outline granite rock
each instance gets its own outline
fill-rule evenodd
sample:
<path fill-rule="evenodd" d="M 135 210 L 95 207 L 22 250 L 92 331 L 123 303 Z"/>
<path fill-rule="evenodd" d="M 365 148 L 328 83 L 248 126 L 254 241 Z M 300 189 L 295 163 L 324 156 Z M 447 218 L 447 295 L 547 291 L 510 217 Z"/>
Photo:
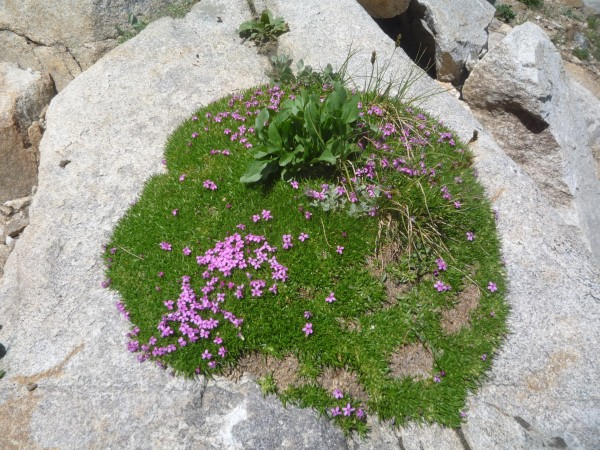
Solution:
<path fill-rule="evenodd" d="M 360 442 L 350 437 L 345 443 L 340 432 L 313 411 L 284 408 L 274 397 L 262 398 L 256 385 L 245 378 L 238 385 L 218 378 L 210 382 L 178 379 L 151 365 L 138 365 L 125 348 L 127 326 L 113 307 L 119 296 L 99 287 L 104 275 L 100 250 L 131 201 L 140 196 L 146 178 L 161 171 L 162 146 L 170 133 L 194 110 L 230 92 L 264 82 L 265 59 L 256 56 L 255 48 L 241 43 L 234 29 L 250 16 L 245 0 L 227 2 L 204 0 L 182 21 L 162 19 L 88 69 L 56 97 L 47 113 L 47 130 L 42 141 L 39 188 L 30 207 L 31 223 L 22 234 L 7 263 L 0 287 L 0 341 L 9 349 L 0 366 L 6 373 L 0 393 L 0 447 L 16 447 L 221 448 L 278 447 L 301 448 L 462 448 L 464 441 L 473 449 L 522 448 L 564 443 L 570 447 L 593 448 L 600 427 L 599 406 L 594 380 L 597 372 L 600 308 L 598 273 L 580 236 L 559 218 L 553 205 L 528 174 L 506 154 L 455 97 L 445 94 L 390 41 L 355 0 L 255 1 L 257 10 L 267 6 L 290 24 L 290 32 L 279 37 L 279 51 L 319 68 L 329 63 L 339 67 L 351 46 L 358 52 L 349 66 L 358 85 L 369 72 L 371 52 L 376 50 L 380 62 L 390 61 L 389 73 L 414 80 L 409 97 L 438 92 L 421 104 L 428 112 L 442 119 L 466 142 L 477 129 L 480 138 L 471 145 L 480 178 L 499 213 L 498 226 L 509 276 L 510 334 L 478 394 L 469 397 L 467 415 L 461 434 L 435 426 L 407 426 L 393 432 L 389 424 L 373 421 L 371 438 Z M 31 394 L 24 387 L 29 383 L 39 384 Z M 66 158 L 72 161 L 62 169 L 59 163 Z"/>
<path fill-rule="evenodd" d="M 477 63 L 487 48 L 488 34 L 487 30 L 494 17 L 495 8 L 485 0 L 413 0 L 406 14 L 410 17 L 411 22 L 410 27 L 423 46 L 434 46 L 434 59 L 437 79 L 446 82 L 451 82 L 456 85 L 460 84 Z"/>
<path fill-rule="evenodd" d="M 22 70 L 13 64 L 0 62 L 0 159 L 2 163 L 0 167 L 0 202 L 28 195 L 37 179 L 38 151 L 38 146 L 42 131 L 38 122 L 45 107 L 54 95 L 54 85 L 50 76 L 29 70 Z"/>
<path fill-rule="evenodd" d="M 410 4 L 410 0 L 357 0 L 360 5 L 374 18 L 393 18 L 405 12 Z"/>
<path fill-rule="evenodd" d="M 600 212 L 597 207 L 600 202 L 600 190 L 592 148 L 599 135 L 600 101 L 582 87 L 569 82 L 560 55 L 542 29 L 528 22 L 515 28 L 481 60 L 465 83 L 462 94 L 465 100 L 513 160 L 520 164 L 553 202 L 566 222 L 581 229 L 591 250 L 600 262 Z"/>

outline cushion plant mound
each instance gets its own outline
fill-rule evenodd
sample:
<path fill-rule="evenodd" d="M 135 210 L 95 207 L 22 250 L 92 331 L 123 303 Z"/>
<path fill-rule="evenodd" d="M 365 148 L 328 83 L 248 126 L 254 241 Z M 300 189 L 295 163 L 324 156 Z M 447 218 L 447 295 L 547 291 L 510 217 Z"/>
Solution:
<path fill-rule="evenodd" d="M 264 393 L 277 393 L 282 401 L 315 408 L 334 420 L 346 431 L 366 431 L 366 414 L 403 423 L 409 418 L 458 427 L 466 396 L 481 379 L 505 331 L 504 281 L 493 214 L 471 170 L 471 154 L 441 123 L 396 100 L 369 93 L 350 94 L 339 83 L 260 86 L 209 105 L 184 122 L 166 144 L 167 173 L 150 178 L 141 197 L 121 220 L 106 251 L 107 283 L 120 292 L 123 302 L 116 305 L 131 322 L 129 350 L 141 361 L 151 360 L 184 376 L 251 373 L 258 377 Z M 342 129 L 344 142 L 335 133 Z"/>

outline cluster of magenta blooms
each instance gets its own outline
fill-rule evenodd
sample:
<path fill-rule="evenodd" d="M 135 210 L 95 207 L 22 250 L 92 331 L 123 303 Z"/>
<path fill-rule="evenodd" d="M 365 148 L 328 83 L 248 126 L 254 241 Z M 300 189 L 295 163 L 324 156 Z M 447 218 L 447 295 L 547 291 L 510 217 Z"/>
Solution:
<path fill-rule="evenodd" d="M 259 298 L 278 294 L 278 283 L 285 283 L 291 271 L 277 261 L 277 252 L 291 250 L 297 241 L 301 244 L 310 238 L 308 233 L 282 235 L 280 244 L 270 243 L 265 236 L 244 231 L 256 222 L 274 220 L 271 211 L 264 210 L 248 218 L 250 224 L 239 223 L 237 231 L 218 242 L 210 249 L 196 256 L 200 276 L 181 275 L 181 289 L 178 299 L 164 299 L 165 312 L 156 327 L 156 333 L 145 343 L 138 339 L 140 329 L 136 326 L 129 334 L 128 350 L 136 353 L 139 361 L 154 360 L 160 366 L 165 367 L 163 356 L 193 344 L 198 348 L 198 365 L 195 372 L 207 374 L 226 366 L 228 351 L 227 344 L 220 335 L 219 328 L 225 326 L 235 327 L 238 338 L 243 339 L 244 317 L 238 317 L 226 308 L 228 301 L 242 301 L 247 297 Z M 385 171 L 394 171 L 408 177 L 428 177 L 434 186 L 438 167 L 426 167 L 424 150 L 437 127 L 427 127 L 427 116 L 415 113 L 416 124 L 414 128 L 383 121 L 378 136 L 359 142 L 359 146 L 373 152 L 361 159 L 350 178 L 340 177 L 335 184 L 312 186 L 307 181 L 303 182 L 304 194 L 318 203 L 332 193 L 353 203 L 359 202 L 355 187 L 360 184 L 366 187 L 364 195 L 373 198 L 392 199 L 393 186 L 385 186 Z M 277 111 L 282 100 L 287 96 L 293 98 L 294 94 L 276 85 L 256 90 L 246 98 L 242 95 L 234 95 L 227 104 L 233 111 L 222 111 L 216 114 L 206 113 L 204 121 L 194 115 L 192 121 L 198 123 L 198 130 L 191 134 L 188 146 L 211 130 L 212 124 L 219 124 L 231 142 L 232 149 L 239 146 L 241 151 L 252 148 L 253 127 L 248 125 L 264 106 Z M 332 392 L 333 399 L 344 401 L 328 410 L 330 416 L 365 418 L 365 409 L 353 406 L 348 395 L 337 389 Z M 434 278 L 433 288 L 439 292 L 449 291 L 453 288 L 442 280 L 448 265 L 442 258 L 438 258 L 433 272 Z M 440 195 L 455 209 L 460 209 L 463 203 L 451 193 L 451 186 L 439 186 Z M 409 153 L 420 154 L 420 158 L 407 159 L 395 156 L 389 140 L 400 142 Z M 298 331 L 308 339 L 315 331 L 310 319 L 314 314 L 310 311 L 304 311 L 305 325 Z M 381 106 L 371 105 L 360 114 L 382 119 L 387 113 Z M 456 146 L 452 134 L 440 131 L 437 135 L 438 142 Z M 212 149 L 209 154 L 215 157 L 228 157 L 235 153 L 228 149 Z M 203 183 L 204 188 L 218 195 L 218 185 L 208 178 Z M 173 247 L 168 241 L 155 243 L 164 252 L 174 252 Z M 242 283 L 231 281 L 235 273 L 242 273 L 246 281 Z M 128 319 L 129 315 L 124 304 L 117 302 L 117 308 Z M 375 205 L 368 210 L 368 216 L 378 216 L 379 206 Z M 336 302 L 335 293 L 331 292 L 323 301 L 329 304 Z M 468 231 L 465 237 L 470 243 L 476 239 L 475 231 Z M 183 255 L 192 257 L 192 250 L 187 246 L 179 250 Z M 433 376 L 433 382 L 440 382 L 445 375 L 443 371 Z M 490 280 L 488 288 L 491 293 L 497 290 L 496 283 Z M 292 179 L 290 189 L 300 189 L 300 183 Z M 310 221 L 312 213 L 306 209 L 303 216 Z M 345 247 L 337 246 L 336 251 L 341 256 Z M 186 174 L 179 175 L 179 182 L 185 182 Z M 111 280 L 105 280 L 102 287 L 107 287 Z M 175 218 L 178 214 L 178 208 L 171 212 Z M 118 249 L 112 248 L 109 253 L 115 253 Z M 161 272 L 156 275 L 161 278 L 165 275 Z M 456 185 L 463 181 L 457 177 Z"/>

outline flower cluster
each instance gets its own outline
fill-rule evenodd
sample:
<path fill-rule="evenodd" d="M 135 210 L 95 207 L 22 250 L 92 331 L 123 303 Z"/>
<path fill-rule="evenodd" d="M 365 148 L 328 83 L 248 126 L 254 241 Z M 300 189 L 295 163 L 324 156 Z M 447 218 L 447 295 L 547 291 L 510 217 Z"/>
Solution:
<path fill-rule="evenodd" d="M 203 183 L 203 187 L 210 190 L 216 190 L 217 188 L 217 186 L 213 181 L 209 180 L 205 180 Z"/>
<path fill-rule="evenodd" d="M 201 276 L 206 280 L 198 292 L 191 286 L 191 276 L 182 276 L 181 292 L 177 301 L 169 300 L 163 301 L 168 312 L 163 315 L 157 327 L 158 337 L 152 336 L 146 344 L 132 338 L 128 345 L 130 351 L 139 353 L 138 360 L 144 361 L 150 358 L 159 358 L 191 343 L 205 344 L 200 360 L 210 369 L 215 368 L 228 352 L 216 330 L 226 322 L 239 329 L 244 321 L 225 308 L 224 303 L 227 297 L 241 299 L 245 296 L 246 285 L 225 281 L 237 271 L 243 271 L 249 280 L 250 295 L 254 297 L 262 297 L 268 284 L 266 279 L 255 277 L 248 270 L 254 269 L 258 273 L 262 273 L 264 268 L 270 268 L 270 277 L 273 281 L 268 290 L 273 293 L 278 292 L 276 282 L 285 282 L 288 277 L 288 268 L 278 262 L 275 253 L 276 249 L 269 244 L 264 236 L 249 234 L 243 237 L 236 233 L 215 244 L 202 255 L 196 257 L 197 264 L 205 269 Z M 166 339 L 177 337 L 176 341 L 165 344 L 159 344 L 159 338 Z M 128 318 L 128 313 L 123 305 L 118 302 L 117 307 Z M 171 250 L 171 244 L 164 242 L 160 246 L 165 250 Z M 191 249 L 185 247 L 182 252 L 186 255 L 191 254 Z"/>
<path fill-rule="evenodd" d="M 363 409 L 354 407 L 351 402 L 346 399 L 340 405 L 332 407 L 328 411 L 331 417 L 349 417 L 354 416 L 360 420 L 365 420 L 365 413 Z M 344 399 L 345 395 L 341 390 L 336 388 L 334 390 L 332 395 L 335 400 L 340 400 Z"/>

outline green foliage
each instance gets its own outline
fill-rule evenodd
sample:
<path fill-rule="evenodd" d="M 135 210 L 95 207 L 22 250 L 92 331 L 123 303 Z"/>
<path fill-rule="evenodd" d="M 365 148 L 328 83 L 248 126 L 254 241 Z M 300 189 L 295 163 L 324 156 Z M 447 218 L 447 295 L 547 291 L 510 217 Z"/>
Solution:
<path fill-rule="evenodd" d="M 296 65 L 296 75 L 292 69 L 292 64 L 293 60 L 287 55 L 275 55 L 271 57 L 271 63 L 272 69 L 269 75 L 273 82 L 288 85 L 298 84 L 304 86 L 328 84 L 336 82 L 343 83 L 345 74 L 344 67 L 339 71 L 334 71 L 329 63 L 322 71 L 316 71 L 309 65 L 305 66 L 302 59 Z"/>
<path fill-rule="evenodd" d="M 504 21 L 508 23 L 513 20 L 516 16 L 515 12 L 514 11 L 510 5 L 500 3 L 500 4 L 496 5 L 496 17 L 497 17 Z"/>
<path fill-rule="evenodd" d="M 590 54 L 588 50 L 586 49 L 581 48 L 577 48 L 573 50 L 573 55 L 580 59 L 581 60 L 586 60 L 589 58 Z"/>
<path fill-rule="evenodd" d="M 149 179 L 142 195 L 121 220 L 106 248 L 107 276 L 124 303 L 120 306 L 132 324 L 130 351 L 187 377 L 218 374 L 235 367 L 243 356 L 256 353 L 276 358 L 291 355 L 298 360 L 297 384 L 277 386 L 271 373 L 258 381 L 264 394 L 276 393 L 283 402 L 313 408 L 348 432 L 366 433 L 368 426 L 365 414 L 377 415 L 380 420 L 435 422 L 451 427 L 460 426 L 466 395 L 476 389 L 503 338 L 508 307 L 503 296 L 506 289 L 494 219 L 482 188 L 472 174 L 470 152 L 436 119 L 381 93 L 347 91 L 340 82 L 316 84 L 335 75 L 344 78 L 344 69 L 319 75 L 302 66 L 292 85 L 265 85 L 218 101 L 199 110 L 169 137 L 165 154 L 168 172 Z M 253 294 L 247 284 L 268 277 L 272 269 L 241 266 L 215 283 L 198 259 L 235 234 L 244 238 L 248 257 L 254 255 L 250 237 L 262 237 L 290 276 L 273 290 Z M 208 336 L 196 341 L 182 333 L 179 323 L 168 318 L 185 298 L 182 279 L 187 278 L 199 300 L 201 293 L 244 322 L 236 325 L 211 309 L 202 309 L 203 320 L 220 319 Z M 415 344 L 426 346 L 434 358 L 429 374 L 423 380 L 393 373 L 391 360 L 398 349 Z M 467 324 L 454 334 L 442 330 L 442 315 L 455 307 L 466 288 L 479 290 L 480 303 L 469 315 Z M 260 157 L 275 165 L 275 172 L 299 173 L 293 184 L 274 178 L 267 184 L 249 185 L 238 182 L 250 163 L 261 163 Z M 360 398 L 346 390 L 341 397 L 325 387 L 332 371 L 352 373 L 366 397 Z M 349 213 L 349 203 L 335 188 L 356 195 L 356 213 Z M 368 85 L 390 92 L 379 73 Z M 340 158 L 324 154 L 328 142 L 339 150 Z M 293 154 L 302 141 L 314 155 Z M 170 325 L 172 333 L 157 334 L 157 323 Z M 254 118 L 258 110 L 260 119 L 252 131 L 245 119 Z M 242 288 L 242 298 L 235 296 L 229 283 Z M 291 151 L 278 154 L 274 148 L 289 144 Z M 281 59 L 283 67 L 293 68 L 289 59 Z M 362 111 L 372 124 L 363 126 Z M 281 248 L 287 237 L 294 245 Z M 374 214 L 364 214 L 367 207 L 374 207 Z M 252 155 L 249 146 L 265 155 Z M 324 197 L 320 199 L 311 194 L 319 190 Z M 405 93 L 405 82 L 397 90 Z M 358 141 L 365 149 L 356 151 Z"/>
<path fill-rule="evenodd" d="M 290 30 L 283 18 L 274 18 L 272 14 L 269 10 L 264 10 L 257 20 L 248 21 L 241 24 L 238 29 L 239 35 L 243 38 L 252 40 L 258 43 L 266 43 L 274 40 L 280 35 Z"/>
<path fill-rule="evenodd" d="M 518 0 L 522 3 L 529 7 L 534 8 L 541 8 L 543 5 L 543 0 Z"/>
<path fill-rule="evenodd" d="M 581 19 L 578 14 L 577 14 L 573 8 L 566 8 L 563 12 L 564 16 L 574 20 L 581 21 Z"/>
<path fill-rule="evenodd" d="M 600 61 L 600 16 L 595 15 L 588 17 L 587 22 L 587 29 L 585 34 L 589 42 L 589 52 L 596 60 Z"/>
<path fill-rule="evenodd" d="M 119 36 L 119 43 L 122 43 L 130 39 L 135 36 L 145 28 L 151 22 L 166 16 L 177 18 L 184 17 L 199 0 L 175 0 L 172 4 L 166 5 L 155 13 L 144 19 L 138 17 L 132 13 L 129 13 L 127 19 L 127 28 L 123 29 L 118 25 L 116 25 L 116 29 Z"/>
<path fill-rule="evenodd" d="M 281 177 L 286 180 L 305 175 L 310 171 L 324 165 L 339 166 L 361 150 L 357 143 L 363 134 L 357 126 L 359 122 L 359 94 L 349 94 L 341 84 L 336 82 L 329 93 L 323 98 L 316 92 L 303 88 L 298 95 L 283 102 L 278 112 L 268 108 L 262 109 L 255 122 L 256 136 L 260 144 L 255 146 L 254 161 L 250 164 L 241 179 L 244 184 L 267 180 L 270 175 L 280 173 Z"/>
<path fill-rule="evenodd" d="M 124 30 L 117 26 L 117 31 L 119 35 L 119 42 L 122 43 L 130 39 L 136 35 L 144 29 L 149 23 L 142 20 L 132 13 L 128 13 L 128 24 L 131 29 Z"/>
<path fill-rule="evenodd" d="M 257 380 L 258 383 L 261 388 L 261 391 L 264 397 L 277 393 L 277 386 L 272 374 L 269 373 L 262 377 Z"/>

